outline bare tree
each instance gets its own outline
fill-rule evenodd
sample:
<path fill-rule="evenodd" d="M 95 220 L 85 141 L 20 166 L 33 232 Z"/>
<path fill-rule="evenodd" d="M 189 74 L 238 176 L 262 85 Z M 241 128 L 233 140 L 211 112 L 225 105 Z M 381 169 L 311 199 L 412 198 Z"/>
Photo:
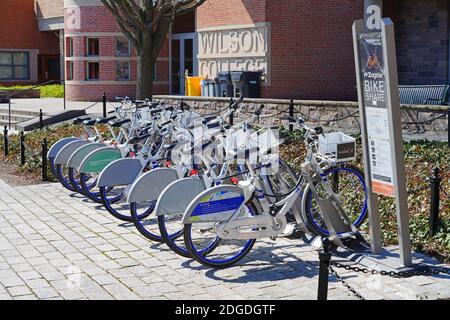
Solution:
<path fill-rule="evenodd" d="M 207 0 L 101 0 L 104 5 L 112 14 L 115 18 L 121 30 L 124 34 L 131 42 L 137 53 L 137 91 L 136 96 L 138 99 L 151 98 L 153 93 L 154 66 L 172 25 L 176 17 L 193 11 Z"/>

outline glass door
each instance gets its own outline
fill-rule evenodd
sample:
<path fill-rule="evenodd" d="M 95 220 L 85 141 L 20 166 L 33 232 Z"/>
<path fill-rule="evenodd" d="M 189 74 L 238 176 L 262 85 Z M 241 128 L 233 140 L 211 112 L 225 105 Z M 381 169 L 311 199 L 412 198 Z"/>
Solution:
<path fill-rule="evenodd" d="M 186 83 L 185 73 L 187 70 L 189 76 L 193 76 L 197 75 L 197 51 L 198 49 L 196 41 L 196 33 L 189 33 L 187 34 L 176 34 L 171 36 L 171 45 L 170 49 L 171 53 L 170 70 L 171 78 L 170 89 L 170 93 L 176 95 L 185 95 L 185 81 Z"/>

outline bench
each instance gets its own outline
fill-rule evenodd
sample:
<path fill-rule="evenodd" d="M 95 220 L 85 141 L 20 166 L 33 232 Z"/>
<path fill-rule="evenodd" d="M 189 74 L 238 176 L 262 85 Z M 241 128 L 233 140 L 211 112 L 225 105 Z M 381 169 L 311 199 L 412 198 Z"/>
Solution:
<path fill-rule="evenodd" d="M 399 86 L 400 100 L 401 104 L 431 105 L 446 105 L 449 101 L 448 97 L 449 89 L 450 85 L 413 85 L 405 86 L 401 85 L 403 86 Z"/>

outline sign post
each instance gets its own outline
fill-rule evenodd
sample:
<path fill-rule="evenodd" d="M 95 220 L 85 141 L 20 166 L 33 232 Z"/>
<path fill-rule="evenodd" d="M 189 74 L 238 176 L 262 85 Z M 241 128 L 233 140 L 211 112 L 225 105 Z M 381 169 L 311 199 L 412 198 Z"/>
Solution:
<path fill-rule="evenodd" d="M 382 0 L 365 0 L 365 20 L 356 21 L 353 26 L 356 75 L 358 86 L 365 171 L 368 190 L 368 203 L 371 245 L 372 254 L 380 254 L 382 250 L 380 218 L 379 210 L 378 195 L 382 195 L 395 198 L 398 228 L 398 234 L 401 264 L 405 267 L 412 265 L 409 226 L 409 211 L 407 203 L 407 198 L 400 108 L 394 27 L 390 19 L 382 19 Z"/>

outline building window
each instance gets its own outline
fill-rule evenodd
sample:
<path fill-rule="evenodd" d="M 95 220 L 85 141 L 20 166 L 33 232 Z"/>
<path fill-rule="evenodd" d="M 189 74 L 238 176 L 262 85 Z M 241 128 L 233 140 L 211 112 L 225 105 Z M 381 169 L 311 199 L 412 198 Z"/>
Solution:
<path fill-rule="evenodd" d="M 126 38 L 121 37 L 116 39 L 116 56 L 119 57 L 127 57 L 131 56 L 130 43 L 130 41 Z"/>
<path fill-rule="evenodd" d="M 66 41 L 66 56 L 69 57 L 73 57 L 73 38 L 67 38 Z"/>
<path fill-rule="evenodd" d="M 97 38 L 87 38 L 87 56 L 99 56 L 99 39 Z"/>
<path fill-rule="evenodd" d="M 30 66 L 29 59 L 29 52 L 14 52 L 0 51 L 0 80 L 30 80 L 30 74 L 29 70 Z"/>
<path fill-rule="evenodd" d="M 95 80 L 99 80 L 99 62 L 88 62 L 87 65 L 87 80 L 91 80 L 89 81 Z"/>
<path fill-rule="evenodd" d="M 119 81 L 126 81 L 130 80 L 130 62 L 117 62 L 116 65 L 116 80 Z"/>
<path fill-rule="evenodd" d="M 72 61 L 68 61 L 67 63 L 66 72 L 67 76 L 67 80 L 73 80 L 73 63 Z"/>

